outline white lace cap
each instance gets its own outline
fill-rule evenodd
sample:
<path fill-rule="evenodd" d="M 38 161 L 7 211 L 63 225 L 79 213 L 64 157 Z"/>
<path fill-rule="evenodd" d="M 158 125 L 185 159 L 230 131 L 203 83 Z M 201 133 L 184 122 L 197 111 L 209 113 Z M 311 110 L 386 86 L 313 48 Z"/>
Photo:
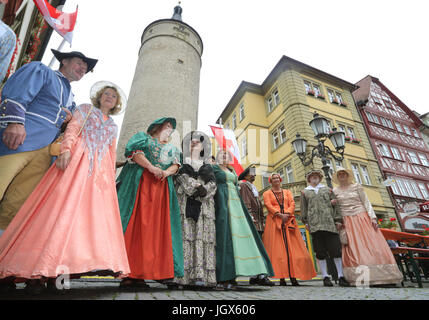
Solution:
<path fill-rule="evenodd" d="M 116 88 L 120 96 L 122 104 L 120 112 L 114 115 L 115 116 L 120 115 L 124 113 L 127 105 L 127 98 L 124 92 L 120 87 L 113 83 L 109 81 L 102 80 L 97 82 L 91 87 L 90 92 L 90 97 L 91 99 L 96 96 L 97 92 L 103 88 L 107 86 Z"/>

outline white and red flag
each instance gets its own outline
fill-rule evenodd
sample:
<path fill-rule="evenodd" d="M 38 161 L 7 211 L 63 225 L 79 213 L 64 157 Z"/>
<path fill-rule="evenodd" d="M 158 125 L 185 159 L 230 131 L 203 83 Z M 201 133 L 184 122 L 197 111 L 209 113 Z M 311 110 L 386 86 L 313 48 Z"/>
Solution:
<path fill-rule="evenodd" d="M 65 13 L 57 9 L 49 4 L 47 0 L 33 0 L 36 6 L 48 24 L 56 31 L 67 41 L 71 44 L 72 43 L 73 33 L 77 17 L 78 9 L 73 13 Z"/>
<path fill-rule="evenodd" d="M 233 158 L 233 162 L 231 165 L 234 169 L 238 177 L 244 170 L 241 164 L 240 158 L 240 153 L 236 138 L 232 129 L 225 129 L 220 127 L 210 126 L 211 129 L 219 146 L 223 149 L 229 151 Z"/>

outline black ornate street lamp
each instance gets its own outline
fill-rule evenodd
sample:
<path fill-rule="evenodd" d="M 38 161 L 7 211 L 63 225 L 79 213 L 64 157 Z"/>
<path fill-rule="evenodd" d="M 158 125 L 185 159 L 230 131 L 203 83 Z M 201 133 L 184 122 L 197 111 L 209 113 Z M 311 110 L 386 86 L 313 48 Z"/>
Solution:
<path fill-rule="evenodd" d="M 311 164 L 316 156 L 322 159 L 322 169 L 325 175 L 328 187 L 332 188 L 332 183 L 329 174 L 329 166 L 327 163 L 327 157 L 330 156 L 336 160 L 341 162 L 344 158 L 345 140 L 345 133 L 334 128 L 333 128 L 331 133 L 329 130 L 329 124 L 326 118 L 322 117 L 315 111 L 314 118 L 309 123 L 315 134 L 315 137 L 319 143 L 312 149 L 310 158 L 306 156 L 307 140 L 301 137 L 299 133 L 297 133 L 296 138 L 292 143 L 294 149 L 304 166 L 307 166 Z M 328 137 L 335 148 L 337 155 L 327 146 L 324 145 Z"/>

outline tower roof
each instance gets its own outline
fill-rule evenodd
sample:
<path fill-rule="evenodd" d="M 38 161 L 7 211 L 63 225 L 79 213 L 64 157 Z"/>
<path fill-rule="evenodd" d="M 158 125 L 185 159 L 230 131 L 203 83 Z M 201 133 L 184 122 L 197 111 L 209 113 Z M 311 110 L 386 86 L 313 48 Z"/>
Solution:
<path fill-rule="evenodd" d="M 182 7 L 180 6 L 181 2 L 179 1 L 178 5 L 174 8 L 174 12 L 172 18 L 174 20 L 182 21 L 182 17 L 181 15 L 183 11 Z"/>

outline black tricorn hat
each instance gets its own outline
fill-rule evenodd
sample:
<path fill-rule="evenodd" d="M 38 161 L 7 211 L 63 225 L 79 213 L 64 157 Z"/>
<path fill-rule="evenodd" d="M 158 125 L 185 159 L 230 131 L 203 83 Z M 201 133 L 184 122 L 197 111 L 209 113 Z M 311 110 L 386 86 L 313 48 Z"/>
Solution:
<path fill-rule="evenodd" d="M 248 167 L 239 175 L 238 180 L 244 180 L 246 176 L 250 173 L 254 175 L 255 175 L 255 167 L 252 165 Z M 252 169 L 252 173 L 251 171 Z"/>
<path fill-rule="evenodd" d="M 66 58 L 71 58 L 76 57 L 81 59 L 85 62 L 87 63 L 87 73 L 93 70 L 98 61 L 97 59 L 94 59 L 86 57 L 83 53 L 76 51 L 74 51 L 67 53 L 62 52 L 52 49 L 51 50 L 57 60 L 61 63 L 62 60 Z"/>

